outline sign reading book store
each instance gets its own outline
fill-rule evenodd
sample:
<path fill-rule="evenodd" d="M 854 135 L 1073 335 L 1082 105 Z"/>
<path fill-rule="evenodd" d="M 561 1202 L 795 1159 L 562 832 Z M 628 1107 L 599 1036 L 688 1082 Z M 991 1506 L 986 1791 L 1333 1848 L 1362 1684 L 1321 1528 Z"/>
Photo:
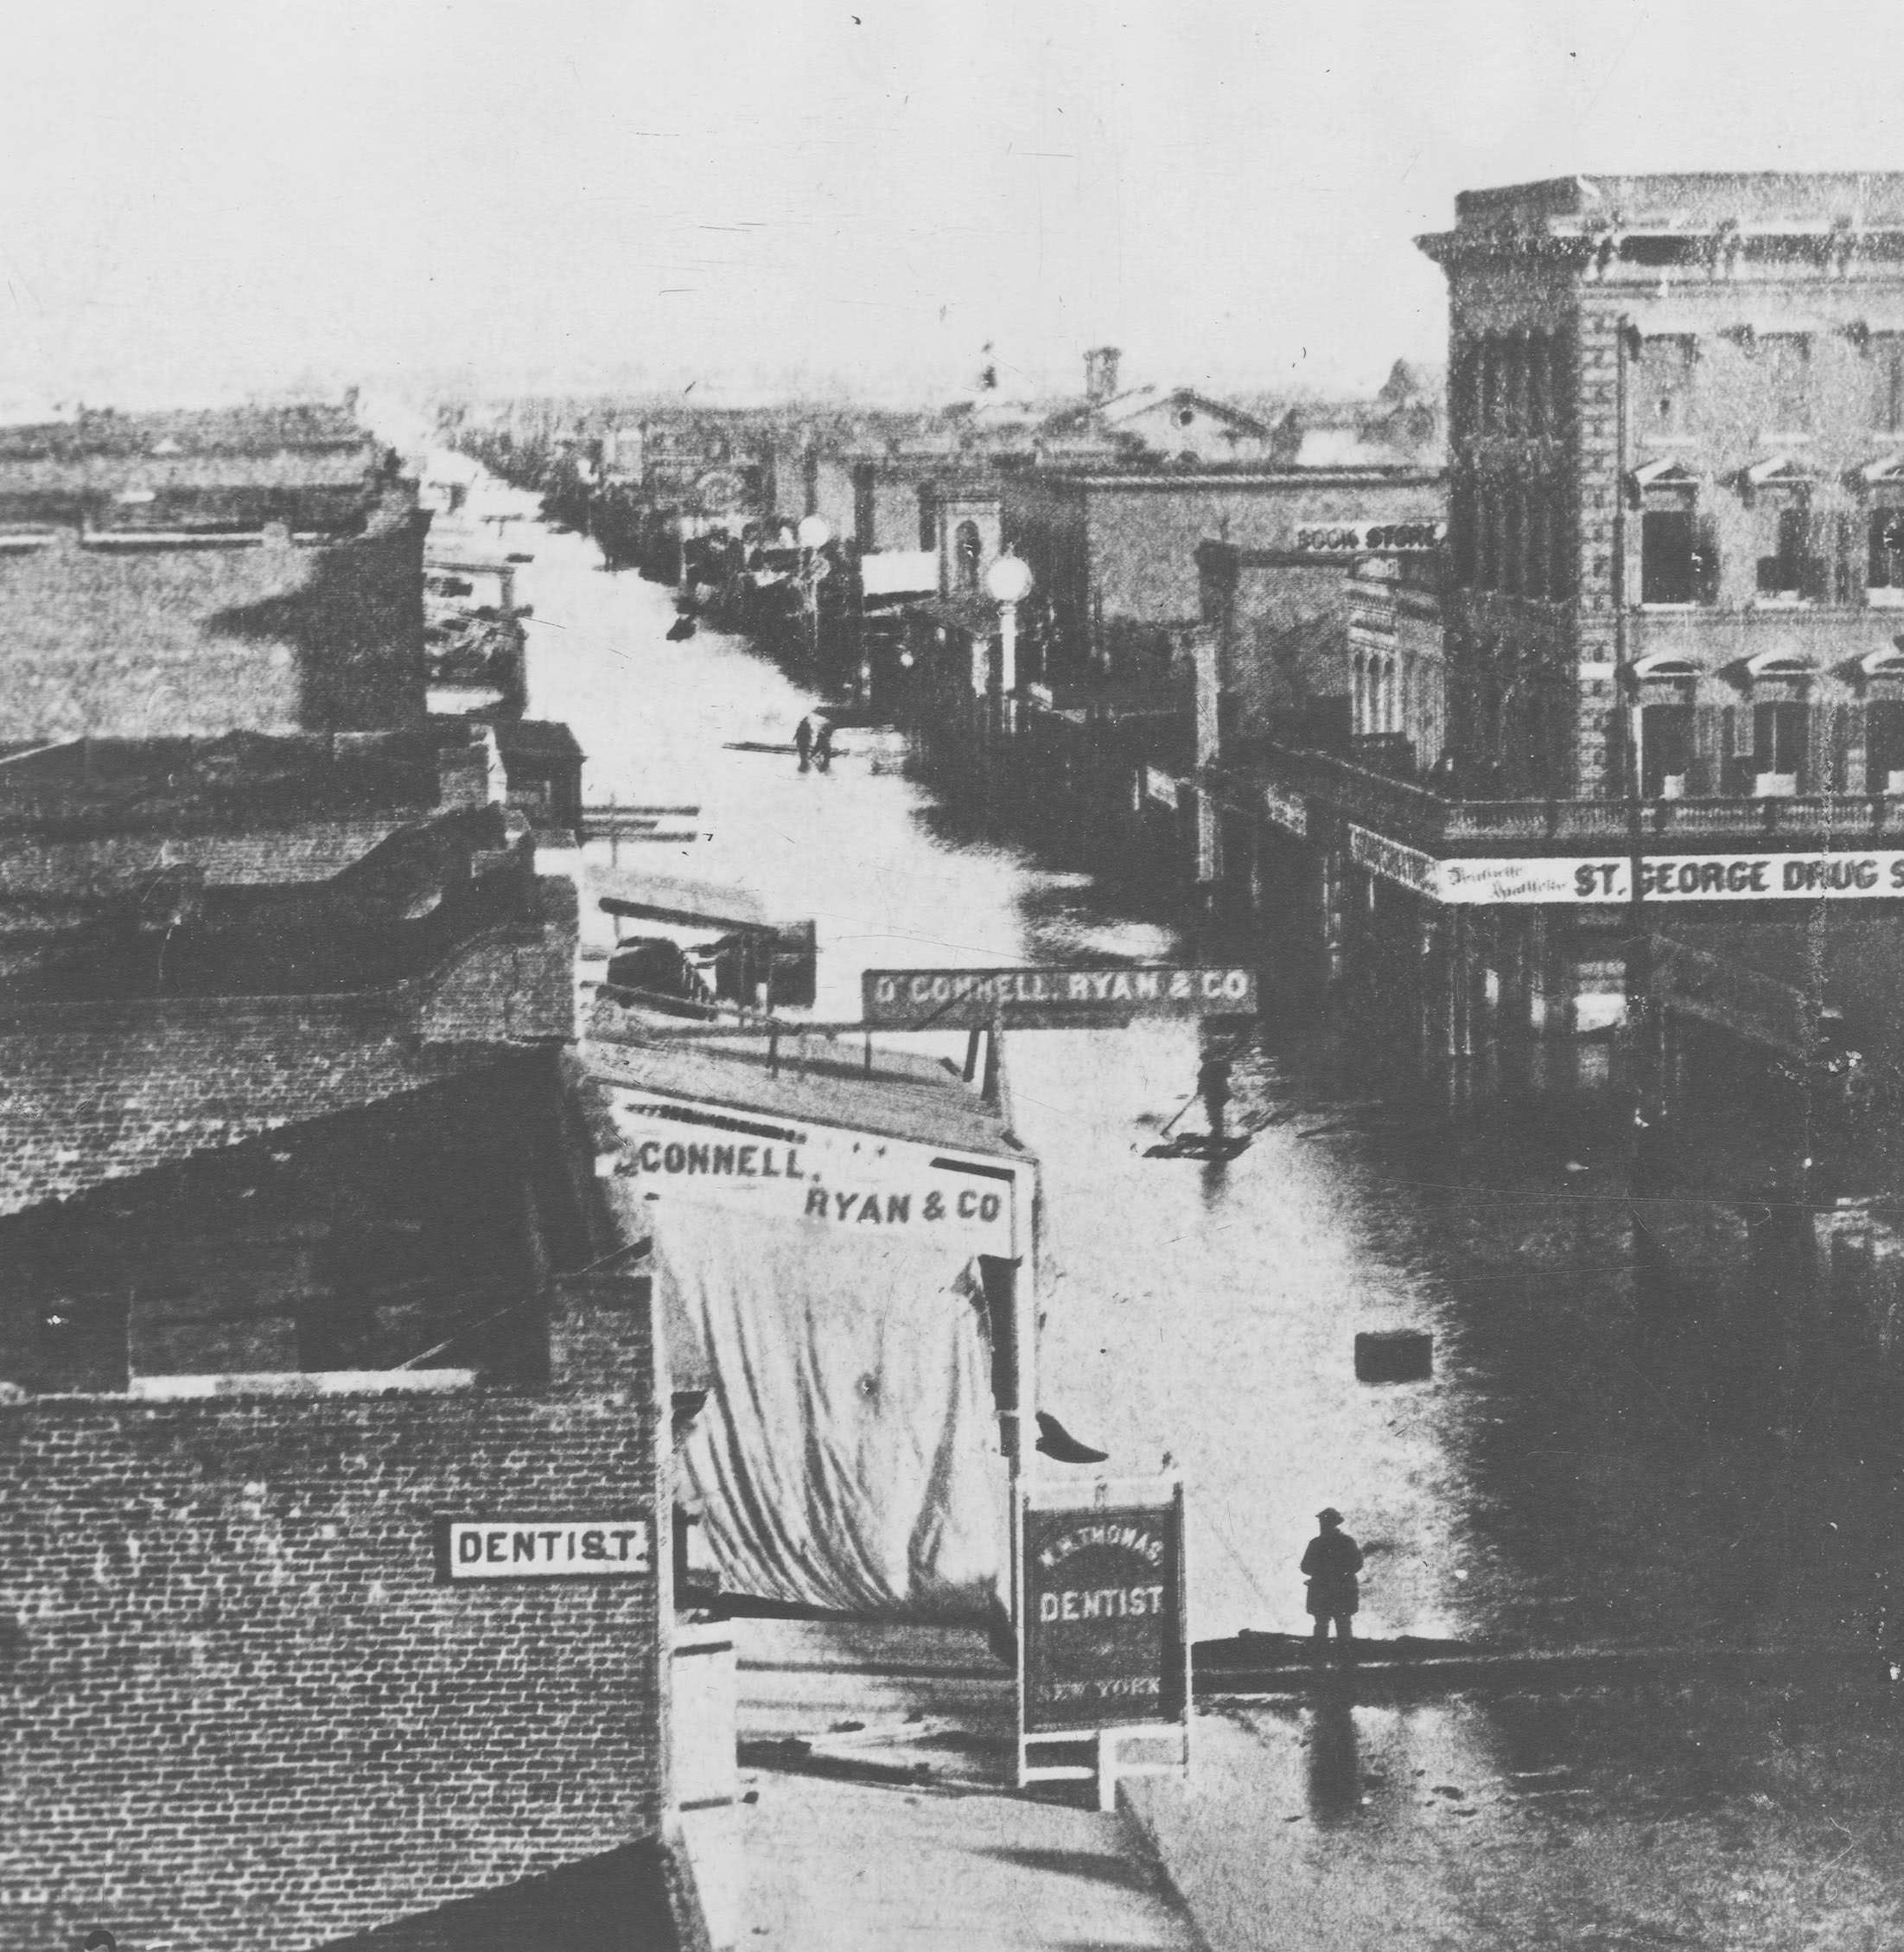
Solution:
<path fill-rule="evenodd" d="M 436 1550 L 439 1580 L 450 1584 L 584 1579 L 625 1579 L 647 1577 L 653 1571 L 653 1528 L 649 1519 L 634 1518 L 501 1516 L 441 1519 L 436 1525 Z"/>

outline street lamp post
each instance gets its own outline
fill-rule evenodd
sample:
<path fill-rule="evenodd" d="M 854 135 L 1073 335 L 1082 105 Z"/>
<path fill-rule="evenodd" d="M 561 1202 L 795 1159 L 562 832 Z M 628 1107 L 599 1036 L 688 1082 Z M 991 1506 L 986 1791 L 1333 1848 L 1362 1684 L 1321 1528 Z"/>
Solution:
<path fill-rule="evenodd" d="M 1016 659 L 1018 606 L 1030 595 L 1035 582 L 1030 568 L 1020 558 L 1009 552 L 995 559 L 985 573 L 986 590 L 999 609 L 1001 650 L 1000 681 L 1001 716 L 1006 730 L 1010 730 L 1017 686 Z"/>
<path fill-rule="evenodd" d="M 818 589 L 827 568 L 818 553 L 832 540 L 833 532 L 824 517 L 812 513 L 802 519 L 796 529 L 796 539 L 802 552 L 802 577 L 803 598 L 808 610 L 810 663 L 817 672 L 819 665 L 819 608 Z"/>

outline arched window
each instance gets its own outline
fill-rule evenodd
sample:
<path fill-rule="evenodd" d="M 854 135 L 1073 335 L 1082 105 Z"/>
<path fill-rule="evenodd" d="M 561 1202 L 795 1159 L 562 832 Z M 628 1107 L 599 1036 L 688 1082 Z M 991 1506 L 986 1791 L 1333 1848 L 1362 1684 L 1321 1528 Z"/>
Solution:
<path fill-rule="evenodd" d="M 1363 653 L 1358 651 L 1353 658 L 1352 722 L 1353 730 L 1359 734 L 1371 730 L 1368 700 L 1369 663 Z"/>
<path fill-rule="evenodd" d="M 975 593 L 977 590 L 982 544 L 977 524 L 968 520 L 960 524 L 955 534 L 955 586 L 961 593 Z"/>

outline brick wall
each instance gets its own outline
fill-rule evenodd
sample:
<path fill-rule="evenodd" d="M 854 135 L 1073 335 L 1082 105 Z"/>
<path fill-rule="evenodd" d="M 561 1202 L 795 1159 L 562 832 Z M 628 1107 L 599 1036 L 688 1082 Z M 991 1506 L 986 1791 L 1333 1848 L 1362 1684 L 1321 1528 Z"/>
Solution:
<path fill-rule="evenodd" d="M 657 1834 L 665 1776 L 659 1649 L 670 1554 L 663 1526 L 652 1580 L 450 1587 L 436 1583 L 431 1525 L 439 1515 L 619 1516 L 656 1510 L 658 1428 L 645 1286 L 578 1287 L 552 1340 L 554 1381 L 548 1394 L 252 1398 L 143 1404 L 103 1397 L 46 1398 L 0 1406 L 0 1646 L 10 1699 L 0 1772 L 0 1946 L 45 1952 L 104 1925 L 128 1952 L 317 1946 Z M 564 1357 L 586 1350 L 589 1374 Z"/>
<path fill-rule="evenodd" d="M 69 533 L 42 550 L 0 557 L 0 636 L 9 651 L 0 672 L 0 717 L 15 739 L 219 734 L 237 728 L 269 732 L 353 730 L 420 723 L 425 715 L 421 565 L 423 524 L 414 521 L 385 534 L 315 546 L 80 548 Z"/>
<path fill-rule="evenodd" d="M 1202 542 L 1222 539 L 1246 551 L 1293 549 L 1296 528 L 1313 524 L 1441 520 L 1445 493 L 1438 482 L 1370 482 L 1360 485 L 1292 481 L 1253 485 L 1246 481 L 1190 475 L 1167 486 L 1094 490 L 1090 499 L 1089 543 L 1092 590 L 1104 619 L 1156 624 L 1198 622 L 1200 615 L 1200 577 L 1195 552 Z"/>

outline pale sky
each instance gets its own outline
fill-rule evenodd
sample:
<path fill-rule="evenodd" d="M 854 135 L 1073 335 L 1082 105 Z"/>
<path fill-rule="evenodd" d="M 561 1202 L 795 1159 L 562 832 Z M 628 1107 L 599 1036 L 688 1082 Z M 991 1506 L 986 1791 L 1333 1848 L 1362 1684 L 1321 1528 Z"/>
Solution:
<path fill-rule="evenodd" d="M 1122 345 L 1127 379 L 1221 387 L 1372 385 L 1397 354 L 1438 359 L 1445 334 L 1442 280 L 1410 239 L 1449 222 L 1456 188 L 1583 171 L 1904 167 L 1904 88 L 1890 10 L 1871 0 L 13 0 L 0 83 L 0 265 L 11 330 L 0 339 L 0 411 L 57 400 L 133 404 L 465 373 L 485 386 L 696 386 L 715 398 L 808 388 L 941 400 L 970 387 L 988 340 L 1014 389 L 1073 388 L 1086 346 Z"/>

